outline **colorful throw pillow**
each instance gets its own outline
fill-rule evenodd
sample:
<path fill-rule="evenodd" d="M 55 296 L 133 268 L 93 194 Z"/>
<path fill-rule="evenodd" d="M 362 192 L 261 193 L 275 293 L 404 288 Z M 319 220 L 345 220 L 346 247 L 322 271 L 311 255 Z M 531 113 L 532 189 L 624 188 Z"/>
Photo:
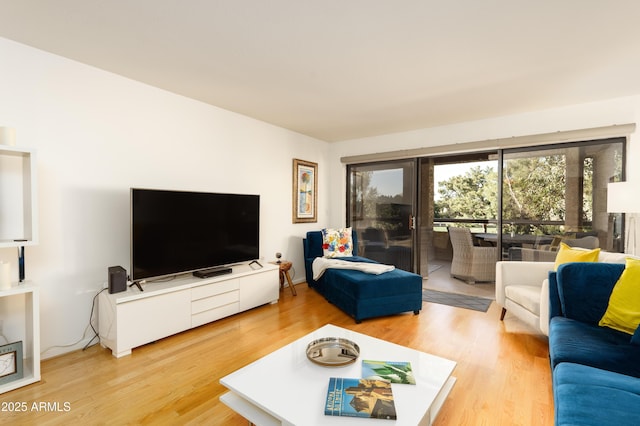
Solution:
<path fill-rule="evenodd" d="M 600 250 L 599 248 L 590 250 L 579 248 L 573 248 L 565 243 L 561 242 L 555 261 L 554 270 L 556 270 L 561 264 L 573 262 L 597 262 L 599 256 Z"/>
<path fill-rule="evenodd" d="M 323 251 L 324 257 L 332 258 L 337 257 L 348 257 L 352 256 L 353 247 L 352 236 L 352 227 L 336 229 L 322 229 L 323 241 Z"/>
<path fill-rule="evenodd" d="M 626 258 L 625 269 L 616 283 L 612 291 L 607 309 L 599 322 L 599 326 L 604 326 L 633 335 L 640 323 L 640 260 L 631 258 Z"/>

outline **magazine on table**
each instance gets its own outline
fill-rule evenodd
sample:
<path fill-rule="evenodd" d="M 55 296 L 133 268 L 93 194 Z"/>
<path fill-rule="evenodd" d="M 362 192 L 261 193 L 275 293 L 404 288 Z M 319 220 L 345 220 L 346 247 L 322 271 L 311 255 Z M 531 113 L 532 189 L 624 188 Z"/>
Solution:
<path fill-rule="evenodd" d="M 397 361 L 388 361 L 362 360 L 362 377 L 369 379 L 377 379 L 386 380 L 392 383 L 416 385 L 416 383 L 411 366 L 411 362 Z"/>
<path fill-rule="evenodd" d="M 372 380 L 360 378 L 338 378 L 334 377 L 329 380 L 327 396 L 325 407 L 325 415 L 396 420 L 397 418 L 391 385 L 390 381 L 380 380 Z"/>

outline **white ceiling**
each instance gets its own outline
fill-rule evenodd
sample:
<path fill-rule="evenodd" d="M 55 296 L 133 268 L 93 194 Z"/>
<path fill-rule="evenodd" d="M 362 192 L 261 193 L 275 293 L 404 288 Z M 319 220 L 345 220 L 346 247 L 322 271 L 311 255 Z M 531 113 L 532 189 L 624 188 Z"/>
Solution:
<path fill-rule="evenodd" d="M 314 137 L 330 142 L 485 118 L 635 94 L 640 94 L 640 0 L 627 0 L 197 0 L 0 0 L 0 36 Z"/>

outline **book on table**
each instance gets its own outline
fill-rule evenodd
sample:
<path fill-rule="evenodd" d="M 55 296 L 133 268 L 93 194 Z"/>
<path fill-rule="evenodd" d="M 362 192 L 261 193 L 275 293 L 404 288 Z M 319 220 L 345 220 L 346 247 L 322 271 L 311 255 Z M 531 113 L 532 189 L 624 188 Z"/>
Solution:
<path fill-rule="evenodd" d="M 411 366 L 411 362 L 397 361 L 388 361 L 362 360 L 362 377 L 368 379 L 379 379 L 386 380 L 392 383 L 405 384 L 410 384 L 415 385 L 416 383 Z"/>
<path fill-rule="evenodd" d="M 374 380 L 359 378 L 340 378 L 334 377 L 329 380 L 327 396 L 325 407 L 325 415 L 332 416 L 340 416 L 385 419 L 393 420 L 397 419 L 391 384 L 389 381 L 381 380 Z"/>

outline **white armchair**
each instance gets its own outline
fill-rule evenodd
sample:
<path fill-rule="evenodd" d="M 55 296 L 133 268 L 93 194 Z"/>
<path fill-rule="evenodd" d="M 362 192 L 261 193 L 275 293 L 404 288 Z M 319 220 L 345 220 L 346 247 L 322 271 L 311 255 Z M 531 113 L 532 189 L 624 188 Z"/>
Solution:
<path fill-rule="evenodd" d="M 496 302 L 502 309 L 500 320 L 503 320 L 507 310 L 536 330 L 548 336 L 548 323 L 549 311 L 548 274 L 554 267 L 554 262 L 505 261 L 498 261 L 496 265 Z"/>
<path fill-rule="evenodd" d="M 502 307 L 500 320 L 503 320 L 507 311 L 545 335 L 548 335 L 549 321 L 549 291 L 548 272 L 554 270 L 555 262 L 511 261 L 498 261 L 496 265 L 496 276 L 495 287 L 496 303 Z M 625 263 L 625 257 L 634 257 L 623 253 L 614 253 L 601 251 L 597 262 L 618 263 Z"/>

